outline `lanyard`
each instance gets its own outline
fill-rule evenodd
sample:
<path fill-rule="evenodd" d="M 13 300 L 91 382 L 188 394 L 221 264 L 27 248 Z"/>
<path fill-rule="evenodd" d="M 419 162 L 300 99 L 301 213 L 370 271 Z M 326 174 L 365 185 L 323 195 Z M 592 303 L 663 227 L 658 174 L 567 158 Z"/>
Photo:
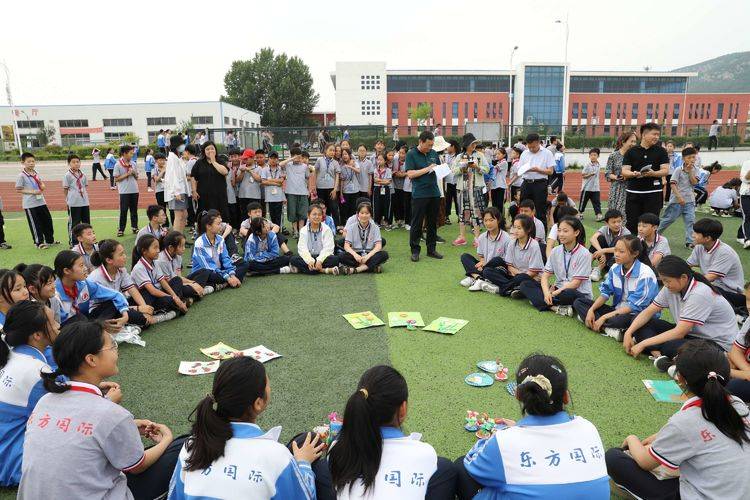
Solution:
<path fill-rule="evenodd" d="M 332 158 L 325 157 L 326 169 L 326 177 L 332 177 L 331 171 L 330 170 L 331 164 L 333 160 Z"/>
<path fill-rule="evenodd" d="M 563 259 L 565 274 L 565 280 L 569 282 L 569 269 L 573 259 L 573 255 L 578 248 L 578 244 L 569 252 L 563 247 Z M 568 257 L 566 260 L 566 255 Z"/>
<path fill-rule="evenodd" d="M 272 179 L 278 179 L 280 176 L 280 172 L 281 174 L 280 168 L 272 169 L 269 166 L 269 174 L 270 174 Z"/>
<path fill-rule="evenodd" d="M 367 226 L 364 230 L 358 222 L 357 226 L 359 233 L 360 239 L 362 246 L 362 251 L 361 249 L 362 254 L 366 253 L 366 244 L 369 238 L 370 229 L 371 227 L 369 222 Z"/>
<path fill-rule="evenodd" d="M 38 175 L 34 170 L 34 173 L 32 174 L 27 173 L 25 170 L 23 172 L 26 177 L 33 180 L 36 184 L 37 185 L 37 189 L 41 189 L 41 181 Z"/>

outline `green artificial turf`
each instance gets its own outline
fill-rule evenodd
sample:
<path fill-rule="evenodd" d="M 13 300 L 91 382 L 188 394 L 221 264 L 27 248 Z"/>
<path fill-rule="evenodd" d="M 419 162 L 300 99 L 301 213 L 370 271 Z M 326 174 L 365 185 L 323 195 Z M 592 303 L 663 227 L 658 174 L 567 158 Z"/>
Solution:
<path fill-rule="evenodd" d="M 408 234 L 403 230 L 384 232 L 390 257 L 383 274 L 345 277 L 289 275 L 246 279 L 241 289 L 213 294 L 194 306 L 186 316 L 143 332 L 146 347 L 121 345 L 118 382 L 123 385 L 123 405 L 138 417 L 166 423 L 178 434 L 189 431 L 188 414 L 211 387 L 211 375 L 190 377 L 177 374 L 178 361 L 207 360 L 198 349 L 222 341 L 240 350 L 261 344 L 284 355 L 266 365 L 272 389 L 271 404 L 258 423 L 265 428 L 283 425 L 282 440 L 323 422 L 329 411 L 342 411 L 362 372 L 377 363 L 391 363 L 405 375 L 410 389 L 407 431 L 423 433 L 439 454 L 453 459 L 468 450 L 476 439 L 462 428 L 466 410 L 486 411 L 495 416 L 520 417 L 517 402 L 506 393 L 504 382 L 488 388 L 473 388 L 462 382 L 480 360 L 499 358 L 513 372 L 525 355 L 536 351 L 558 356 L 568 368 L 572 398 L 570 410 L 591 420 L 598 427 L 606 447 L 620 444 L 628 433 L 644 436 L 656 432 L 678 406 L 653 401 L 640 380 L 663 377 L 646 358 L 635 360 L 625 355 L 620 344 L 585 329 L 578 321 L 548 313 L 537 313 L 527 302 L 501 298 L 482 292 L 471 293 L 457 284 L 464 274 L 458 258 L 462 252 L 475 252 L 471 246 L 456 248 L 449 243 L 437 246 L 446 259 L 438 261 L 424 257 L 416 264 L 409 262 Z M 470 321 L 456 336 L 384 327 L 354 330 L 340 315 L 370 309 L 387 323 L 387 311 L 420 311 L 426 323 L 442 315 Z M 26 221 L 18 214 L 6 214 L 6 238 L 15 248 L 0 252 L 0 267 L 10 267 L 21 261 L 52 264 L 57 248 L 39 252 L 31 244 Z M 98 239 L 114 237 L 116 225 L 115 212 L 96 211 L 93 217 Z M 726 228 L 723 240 L 737 249 L 744 263 L 750 262 L 749 254 L 733 241 L 740 219 L 720 219 Z M 685 257 L 689 254 L 682 244 L 683 224 L 679 220 L 666 233 L 675 254 Z M 458 225 L 442 227 L 440 233 L 448 242 L 455 238 Z M 600 226 L 588 212 L 585 224 L 589 235 Z M 65 220 L 55 220 L 56 235 L 64 240 Z M 129 252 L 134 236 L 129 235 L 122 239 Z"/>

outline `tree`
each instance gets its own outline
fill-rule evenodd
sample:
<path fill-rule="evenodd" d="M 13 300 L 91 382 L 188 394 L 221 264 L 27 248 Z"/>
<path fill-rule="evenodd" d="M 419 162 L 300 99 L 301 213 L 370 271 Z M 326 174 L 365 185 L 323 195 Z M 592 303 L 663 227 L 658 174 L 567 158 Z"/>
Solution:
<path fill-rule="evenodd" d="M 251 60 L 234 61 L 224 80 L 226 95 L 222 96 L 222 100 L 249 110 L 256 111 L 262 115 L 261 124 L 265 126 L 296 126 L 312 124 L 309 116 L 319 99 L 319 95 L 313 90 L 313 81 L 308 66 L 298 57 L 289 57 L 283 53 L 276 55 L 272 48 L 262 48 Z"/>
<path fill-rule="evenodd" d="M 417 127 L 424 126 L 427 124 L 427 120 L 431 117 L 432 113 L 432 108 L 430 104 L 426 103 L 421 103 L 415 108 L 411 108 L 409 111 L 409 117 L 417 123 Z"/>
<path fill-rule="evenodd" d="M 56 128 L 52 125 L 48 125 L 38 129 L 37 134 L 37 140 L 41 146 L 45 146 L 53 141 L 56 133 Z"/>

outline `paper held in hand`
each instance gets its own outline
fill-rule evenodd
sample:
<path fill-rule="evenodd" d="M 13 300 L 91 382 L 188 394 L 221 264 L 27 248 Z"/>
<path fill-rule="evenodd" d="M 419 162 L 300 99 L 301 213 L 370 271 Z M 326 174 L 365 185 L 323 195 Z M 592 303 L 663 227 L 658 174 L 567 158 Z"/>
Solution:
<path fill-rule="evenodd" d="M 517 175 L 520 176 L 521 176 L 527 173 L 532 167 L 532 165 L 530 164 L 523 164 L 518 170 Z"/>
<path fill-rule="evenodd" d="M 451 170 L 450 165 L 446 164 L 441 164 L 434 167 L 433 171 L 437 177 L 438 180 L 442 180 L 444 178 L 448 175 L 449 175 Z"/>

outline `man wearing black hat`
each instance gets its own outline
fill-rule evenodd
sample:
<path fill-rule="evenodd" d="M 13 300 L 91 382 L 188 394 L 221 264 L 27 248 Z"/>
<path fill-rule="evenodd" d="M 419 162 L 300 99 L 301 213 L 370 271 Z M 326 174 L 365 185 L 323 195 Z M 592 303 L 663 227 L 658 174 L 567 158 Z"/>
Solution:
<path fill-rule="evenodd" d="M 405 163 L 405 169 L 409 178 L 412 182 L 412 197 L 411 212 L 412 216 L 410 234 L 411 260 L 417 263 L 421 251 L 420 240 L 424 221 L 426 220 L 426 234 L 427 256 L 442 260 L 442 255 L 436 252 L 437 232 L 437 219 L 439 211 L 440 194 L 434 169 L 441 161 L 437 152 L 432 149 L 434 142 L 434 134 L 429 131 L 423 131 L 419 137 L 419 144 L 407 152 Z"/>
<path fill-rule="evenodd" d="M 548 178 L 554 171 L 555 162 L 553 154 L 547 149 L 541 147 L 539 134 L 531 133 L 526 136 L 527 148 L 520 156 L 518 169 L 523 181 L 521 188 L 521 200 L 530 199 L 534 202 L 536 215 L 546 225 L 546 209 L 548 193 Z"/>

